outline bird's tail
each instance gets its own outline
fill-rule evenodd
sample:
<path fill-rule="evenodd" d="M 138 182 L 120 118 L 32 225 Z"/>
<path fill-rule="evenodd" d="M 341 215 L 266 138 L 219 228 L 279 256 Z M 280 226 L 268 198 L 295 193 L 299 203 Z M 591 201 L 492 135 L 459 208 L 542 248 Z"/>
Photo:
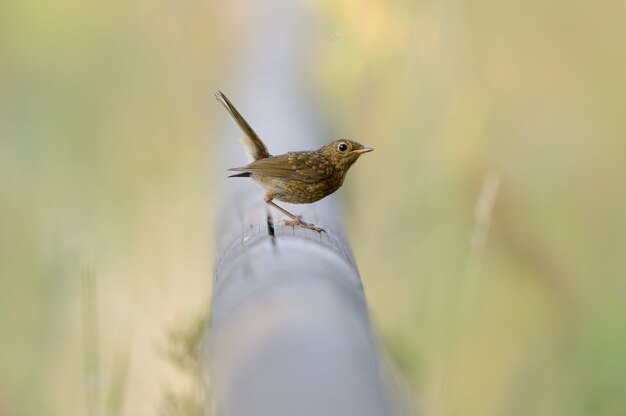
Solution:
<path fill-rule="evenodd" d="M 269 157 L 270 155 L 264 143 L 225 95 L 221 91 L 217 91 L 215 95 L 217 99 L 226 109 L 231 117 L 240 128 L 246 134 L 240 137 L 244 146 L 246 154 L 250 162 Z M 242 175 L 233 175 L 237 177 Z"/>

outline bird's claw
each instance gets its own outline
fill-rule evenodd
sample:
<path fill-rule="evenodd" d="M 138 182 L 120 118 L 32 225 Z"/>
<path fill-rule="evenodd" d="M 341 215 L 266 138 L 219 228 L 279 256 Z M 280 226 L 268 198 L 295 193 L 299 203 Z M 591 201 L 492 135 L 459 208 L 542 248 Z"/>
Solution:
<path fill-rule="evenodd" d="M 323 228 L 317 227 L 312 224 L 306 223 L 300 219 L 298 220 L 283 220 L 283 224 L 286 226 L 290 226 L 294 227 L 296 226 L 308 229 L 315 231 L 319 233 L 326 232 Z M 302 218 L 299 215 L 298 218 Z"/>

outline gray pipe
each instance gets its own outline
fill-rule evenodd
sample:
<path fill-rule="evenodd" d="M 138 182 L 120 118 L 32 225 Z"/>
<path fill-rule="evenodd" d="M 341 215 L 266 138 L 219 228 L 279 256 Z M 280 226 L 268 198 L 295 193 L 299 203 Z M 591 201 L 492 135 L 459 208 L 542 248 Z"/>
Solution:
<path fill-rule="evenodd" d="M 214 277 L 211 321 L 204 348 L 203 362 L 218 416 L 369 415 L 387 415 L 392 413 L 377 343 L 371 329 L 360 277 L 344 237 L 338 200 L 334 195 L 312 205 L 285 206 L 329 232 L 320 234 L 310 230 L 281 226 L 278 215 L 264 204 L 262 191 L 246 178 L 226 179 L 226 168 L 245 165 L 246 161 L 242 147 L 237 139 L 238 132 L 222 107 L 216 101 L 213 110 L 219 113 L 228 129 L 218 138 L 219 202 L 217 246 L 218 256 Z M 298 75 L 302 73 L 303 54 L 311 47 L 312 20 L 299 6 L 300 2 L 274 0 L 267 2 L 242 1 L 253 25 L 246 25 L 244 55 L 234 80 L 240 88 L 221 87 L 274 154 L 295 150 L 315 149 L 331 138 L 322 137 Z M 270 235 L 268 212 L 274 219 L 274 236 Z"/>

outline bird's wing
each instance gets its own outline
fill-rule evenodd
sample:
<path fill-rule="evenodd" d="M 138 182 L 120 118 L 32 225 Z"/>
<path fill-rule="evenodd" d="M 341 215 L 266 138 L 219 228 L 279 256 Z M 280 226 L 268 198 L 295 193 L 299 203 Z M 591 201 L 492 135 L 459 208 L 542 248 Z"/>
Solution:
<path fill-rule="evenodd" d="M 313 183 L 326 179 L 331 176 L 332 170 L 329 163 L 318 158 L 308 158 L 305 152 L 292 152 L 284 155 L 273 156 L 255 161 L 244 167 L 229 169 L 233 171 L 248 172 L 248 173 L 281 179 L 294 180 Z"/>

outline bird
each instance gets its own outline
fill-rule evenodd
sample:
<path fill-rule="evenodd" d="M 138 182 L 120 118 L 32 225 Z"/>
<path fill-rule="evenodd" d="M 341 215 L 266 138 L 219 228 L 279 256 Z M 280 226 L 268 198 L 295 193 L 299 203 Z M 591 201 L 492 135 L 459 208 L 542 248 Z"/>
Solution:
<path fill-rule="evenodd" d="M 227 170 L 239 172 L 228 177 L 251 177 L 265 189 L 264 201 L 291 219 L 282 221 L 284 225 L 301 227 L 322 233 L 326 230 L 304 221 L 300 216 L 295 215 L 273 202 L 275 200 L 295 204 L 304 204 L 316 202 L 337 191 L 342 185 L 348 170 L 360 156 L 374 150 L 353 140 L 343 139 L 335 140 L 316 150 L 302 151 L 293 151 L 280 155 L 271 155 L 264 143 L 223 92 L 217 91 L 215 96 L 243 132 L 241 139 L 250 162 L 246 166 L 231 168 Z"/>

